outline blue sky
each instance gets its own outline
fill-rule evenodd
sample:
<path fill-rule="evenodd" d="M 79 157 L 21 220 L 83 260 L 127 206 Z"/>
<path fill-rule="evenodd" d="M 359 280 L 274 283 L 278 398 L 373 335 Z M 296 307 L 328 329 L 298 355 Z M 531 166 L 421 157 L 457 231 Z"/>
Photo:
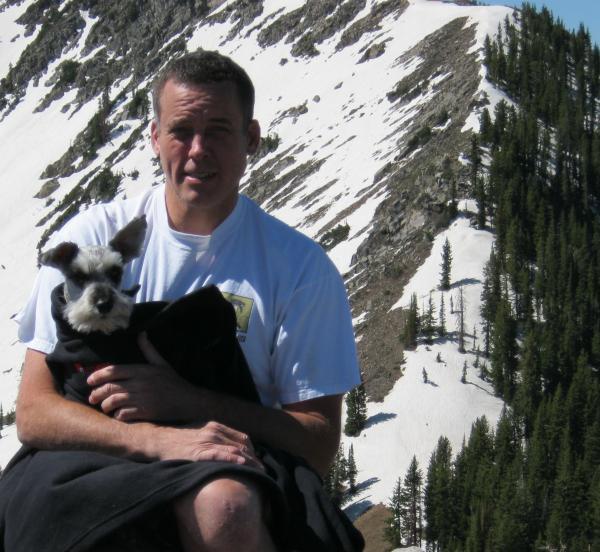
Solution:
<path fill-rule="evenodd" d="M 561 19 L 563 23 L 567 28 L 576 30 L 581 22 L 588 28 L 593 42 L 600 45 L 600 0 L 529 0 L 529 3 L 539 8 L 544 5 L 557 17 Z M 482 3 L 489 4 L 499 4 L 519 7 L 524 3 L 519 0 L 483 0 Z"/>

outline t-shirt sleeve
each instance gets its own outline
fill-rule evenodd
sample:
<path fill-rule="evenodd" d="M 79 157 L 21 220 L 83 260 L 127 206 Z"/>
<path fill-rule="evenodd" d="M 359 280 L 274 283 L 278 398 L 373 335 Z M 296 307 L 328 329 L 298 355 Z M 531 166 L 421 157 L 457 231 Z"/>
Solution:
<path fill-rule="evenodd" d="M 16 318 L 19 325 L 18 336 L 20 341 L 30 348 L 47 354 L 53 351 L 56 342 L 56 334 L 55 323 L 51 314 L 51 291 L 64 280 L 59 270 L 47 267 L 42 267 L 36 278 L 31 294 L 25 306 Z"/>
<path fill-rule="evenodd" d="M 343 282 L 332 263 L 318 278 L 297 288 L 289 299 L 277 329 L 273 358 L 275 385 L 279 393 L 279 402 L 283 405 L 328 395 L 345 393 L 360 383 L 360 376 L 350 310 Z"/>

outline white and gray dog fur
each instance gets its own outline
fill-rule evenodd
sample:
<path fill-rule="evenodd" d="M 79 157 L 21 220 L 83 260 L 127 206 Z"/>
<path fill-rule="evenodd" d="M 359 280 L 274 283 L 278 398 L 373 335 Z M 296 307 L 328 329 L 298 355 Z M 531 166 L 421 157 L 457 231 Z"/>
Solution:
<path fill-rule="evenodd" d="M 101 332 L 108 334 L 128 326 L 133 304 L 133 297 L 140 286 L 125 290 L 120 289 L 124 266 L 139 255 L 143 244 L 147 225 L 145 216 L 143 215 L 132 220 L 116 234 L 107 246 L 95 245 L 80 247 L 72 242 L 63 242 L 40 256 L 40 263 L 60 270 L 65 277 L 64 294 L 65 302 L 64 317 L 74 330 L 82 333 Z"/>

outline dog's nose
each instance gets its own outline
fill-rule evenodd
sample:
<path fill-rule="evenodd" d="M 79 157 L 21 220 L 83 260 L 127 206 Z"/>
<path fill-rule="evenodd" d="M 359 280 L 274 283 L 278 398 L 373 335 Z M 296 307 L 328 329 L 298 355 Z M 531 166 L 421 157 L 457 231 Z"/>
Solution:
<path fill-rule="evenodd" d="M 111 310 L 114 303 L 113 299 L 111 298 L 110 298 L 106 300 L 101 300 L 96 302 L 96 307 L 98 311 L 102 314 L 106 314 L 107 313 Z"/>
<path fill-rule="evenodd" d="M 99 288 L 95 290 L 93 299 L 95 307 L 100 314 L 105 314 L 109 312 L 112 308 L 114 304 L 114 295 L 111 289 Z"/>

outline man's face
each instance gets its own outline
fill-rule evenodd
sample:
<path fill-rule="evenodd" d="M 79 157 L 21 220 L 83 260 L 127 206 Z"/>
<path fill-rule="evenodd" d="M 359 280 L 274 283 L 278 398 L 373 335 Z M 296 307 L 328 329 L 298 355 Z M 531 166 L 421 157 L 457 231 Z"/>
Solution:
<path fill-rule="evenodd" d="M 166 180 L 166 204 L 171 223 L 178 230 L 196 233 L 209 233 L 229 215 L 236 204 L 240 179 L 245 171 L 247 154 L 255 152 L 260 138 L 260 130 L 257 121 L 245 125 L 235 85 L 229 82 L 194 85 L 183 84 L 170 79 L 164 86 L 160 99 L 161 112 L 159 122 L 153 121 L 151 129 L 153 150 L 159 156 Z"/>

